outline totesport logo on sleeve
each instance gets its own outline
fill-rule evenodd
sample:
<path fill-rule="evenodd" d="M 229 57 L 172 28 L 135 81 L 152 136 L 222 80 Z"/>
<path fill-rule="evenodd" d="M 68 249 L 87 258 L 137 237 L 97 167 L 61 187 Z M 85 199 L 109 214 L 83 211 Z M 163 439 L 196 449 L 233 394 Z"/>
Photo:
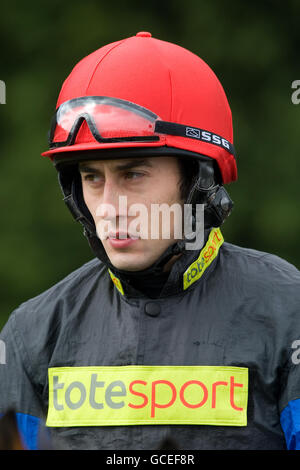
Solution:
<path fill-rule="evenodd" d="M 98 366 L 96 367 L 61 367 L 49 369 L 49 402 L 47 426 L 59 427 L 76 426 L 149 425 L 169 424 L 243 426 L 247 426 L 248 368 L 217 366 Z"/>

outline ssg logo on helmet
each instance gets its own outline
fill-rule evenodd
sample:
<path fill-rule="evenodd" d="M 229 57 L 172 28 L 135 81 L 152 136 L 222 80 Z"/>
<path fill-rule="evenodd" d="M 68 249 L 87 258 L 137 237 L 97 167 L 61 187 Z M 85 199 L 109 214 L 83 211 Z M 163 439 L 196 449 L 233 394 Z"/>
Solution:
<path fill-rule="evenodd" d="M 216 145 L 218 145 L 230 151 L 231 145 L 229 141 L 216 134 L 211 133 L 211 132 L 196 128 L 190 127 L 186 127 L 186 137 L 189 137 L 201 140 L 206 142 L 210 142 Z"/>
<path fill-rule="evenodd" d="M 104 367 L 61 367 L 49 369 L 49 404 L 47 425 L 55 427 L 76 426 L 97 426 L 149 424 L 196 424 L 242 426 L 247 426 L 248 369 L 238 367 L 208 366 L 106 366 Z"/>

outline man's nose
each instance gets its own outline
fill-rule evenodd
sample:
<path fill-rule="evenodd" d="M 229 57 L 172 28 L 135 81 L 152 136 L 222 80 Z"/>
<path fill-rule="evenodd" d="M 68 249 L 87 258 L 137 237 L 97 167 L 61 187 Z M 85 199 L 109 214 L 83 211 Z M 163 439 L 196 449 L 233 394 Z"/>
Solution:
<path fill-rule="evenodd" d="M 112 179 L 107 178 L 104 185 L 102 197 L 102 201 L 100 201 L 104 204 L 109 204 L 115 207 L 116 209 L 117 205 L 117 202 L 119 194 L 117 187 L 117 186 Z"/>
<path fill-rule="evenodd" d="M 112 179 L 108 178 L 105 182 L 101 199 L 97 212 L 100 216 L 107 220 L 113 218 L 113 217 L 126 216 L 127 214 L 126 200 L 127 200 L 126 196 L 122 193 L 117 182 Z"/>

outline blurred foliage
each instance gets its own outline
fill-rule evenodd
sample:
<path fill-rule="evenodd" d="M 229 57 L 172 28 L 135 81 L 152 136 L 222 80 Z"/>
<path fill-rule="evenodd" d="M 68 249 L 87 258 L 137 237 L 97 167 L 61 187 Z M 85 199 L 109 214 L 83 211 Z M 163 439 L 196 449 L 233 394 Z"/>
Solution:
<path fill-rule="evenodd" d="M 268 0 L 236 1 L 172 0 L 144 2 L 135 0 L 107 2 L 103 1 L 57 1 L 46 2 L 13 0 L 1 3 L 0 34 L 1 53 L 0 78 L 6 82 L 6 105 L 0 105 L 1 153 L 0 165 L 1 173 L 0 193 L 2 206 L 1 253 L 0 275 L 1 288 L 0 329 L 14 308 L 24 301 L 42 292 L 93 257 L 79 225 L 75 223 L 63 203 L 56 172 L 49 160 L 39 156 L 47 147 L 47 133 L 61 85 L 75 64 L 83 57 L 103 45 L 135 34 L 139 31 L 150 31 L 154 37 L 176 43 L 196 53 L 210 65 L 222 83 L 231 106 L 234 124 L 235 144 L 238 154 L 239 181 L 228 188 L 235 203 L 235 209 L 223 228 L 225 238 L 232 243 L 274 253 L 300 268 L 300 251 L 298 239 L 300 230 L 299 191 L 299 135 L 300 107 L 291 103 L 291 82 L 300 78 L 299 61 L 300 40 L 299 27 L 300 4 L 298 0 L 274 1 Z"/>

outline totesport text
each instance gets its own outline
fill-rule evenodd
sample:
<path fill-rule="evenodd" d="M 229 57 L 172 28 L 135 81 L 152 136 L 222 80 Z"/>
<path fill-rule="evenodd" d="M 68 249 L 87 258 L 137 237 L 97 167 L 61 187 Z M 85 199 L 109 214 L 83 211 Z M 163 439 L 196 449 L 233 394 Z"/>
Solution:
<path fill-rule="evenodd" d="M 155 424 L 208 424 L 245 426 L 246 422 L 248 387 L 248 372 L 247 368 L 218 366 L 106 366 L 102 367 L 61 367 L 49 369 L 49 405 L 47 426 L 73 426 Z"/>

